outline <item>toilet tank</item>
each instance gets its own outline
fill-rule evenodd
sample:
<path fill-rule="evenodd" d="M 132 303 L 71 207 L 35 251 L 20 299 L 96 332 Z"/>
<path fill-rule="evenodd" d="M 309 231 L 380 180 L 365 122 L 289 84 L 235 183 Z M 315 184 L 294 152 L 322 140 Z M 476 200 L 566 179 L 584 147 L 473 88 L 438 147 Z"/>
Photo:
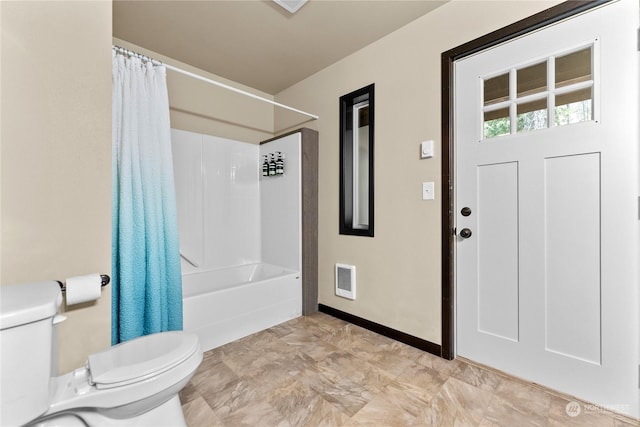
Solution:
<path fill-rule="evenodd" d="M 47 410 L 49 406 L 49 384 L 51 377 L 51 362 L 53 347 L 53 320 L 57 313 L 62 300 L 61 293 L 58 282 L 47 282 L 0 286 L 0 386 L 1 390 L 0 425 L 22 425 L 32 420 Z"/>

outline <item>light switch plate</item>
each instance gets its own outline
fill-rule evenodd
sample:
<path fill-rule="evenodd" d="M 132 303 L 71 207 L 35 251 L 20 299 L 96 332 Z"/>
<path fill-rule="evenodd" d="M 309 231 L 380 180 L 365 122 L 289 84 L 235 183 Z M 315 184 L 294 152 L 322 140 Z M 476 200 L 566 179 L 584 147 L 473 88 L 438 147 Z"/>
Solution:
<path fill-rule="evenodd" d="M 429 158 L 433 157 L 434 141 L 432 140 L 428 140 L 426 141 L 422 141 L 421 146 L 421 157 L 422 159 Z"/>
<path fill-rule="evenodd" d="M 434 200 L 435 196 L 434 191 L 434 182 L 423 182 L 422 185 L 422 199 L 425 200 Z"/>

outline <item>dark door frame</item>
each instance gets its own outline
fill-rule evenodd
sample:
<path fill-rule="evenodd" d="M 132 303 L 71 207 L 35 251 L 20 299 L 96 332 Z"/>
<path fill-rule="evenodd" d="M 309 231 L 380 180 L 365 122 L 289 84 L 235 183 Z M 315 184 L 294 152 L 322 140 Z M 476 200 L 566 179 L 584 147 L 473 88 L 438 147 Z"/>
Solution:
<path fill-rule="evenodd" d="M 455 229 L 454 194 L 455 163 L 454 138 L 454 62 L 468 56 L 555 23 L 609 2 L 613 0 L 576 0 L 564 2 L 510 25 L 442 53 L 441 60 L 441 103 L 442 161 L 441 165 L 442 223 L 441 251 L 442 255 L 442 316 L 441 357 L 450 360 L 455 357 L 455 274 L 455 258 L 454 253 L 456 233 Z"/>

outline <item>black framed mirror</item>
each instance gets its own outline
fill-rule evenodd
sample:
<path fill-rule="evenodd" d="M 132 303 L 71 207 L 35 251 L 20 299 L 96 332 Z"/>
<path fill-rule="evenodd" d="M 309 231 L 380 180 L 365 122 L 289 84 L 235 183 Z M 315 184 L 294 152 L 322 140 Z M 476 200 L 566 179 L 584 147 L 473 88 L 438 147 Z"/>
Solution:
<path fill-rule="evenodd" d="M 374 237 L 374 84 L 365 87 L 340 97 L 340 234 L 365 236 Z"/>

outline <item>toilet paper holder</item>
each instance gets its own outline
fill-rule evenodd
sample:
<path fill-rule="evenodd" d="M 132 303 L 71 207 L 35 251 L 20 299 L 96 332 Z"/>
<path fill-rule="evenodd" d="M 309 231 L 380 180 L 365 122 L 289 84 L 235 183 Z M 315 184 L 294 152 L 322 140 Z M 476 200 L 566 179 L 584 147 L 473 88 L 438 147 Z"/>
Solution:
<path fill-rule="evenodd" d="M 103 275 L 105 274 L 101 275 L 100 274 L 101 282 L 101 286 L 103 287 L 110 283 L 110 277 L 107 275 Z M 58 283 L 62 292 L 66 292 L 66 288 L 65 284 L 61 281 L 57 280 L 56 282 Z"/>

